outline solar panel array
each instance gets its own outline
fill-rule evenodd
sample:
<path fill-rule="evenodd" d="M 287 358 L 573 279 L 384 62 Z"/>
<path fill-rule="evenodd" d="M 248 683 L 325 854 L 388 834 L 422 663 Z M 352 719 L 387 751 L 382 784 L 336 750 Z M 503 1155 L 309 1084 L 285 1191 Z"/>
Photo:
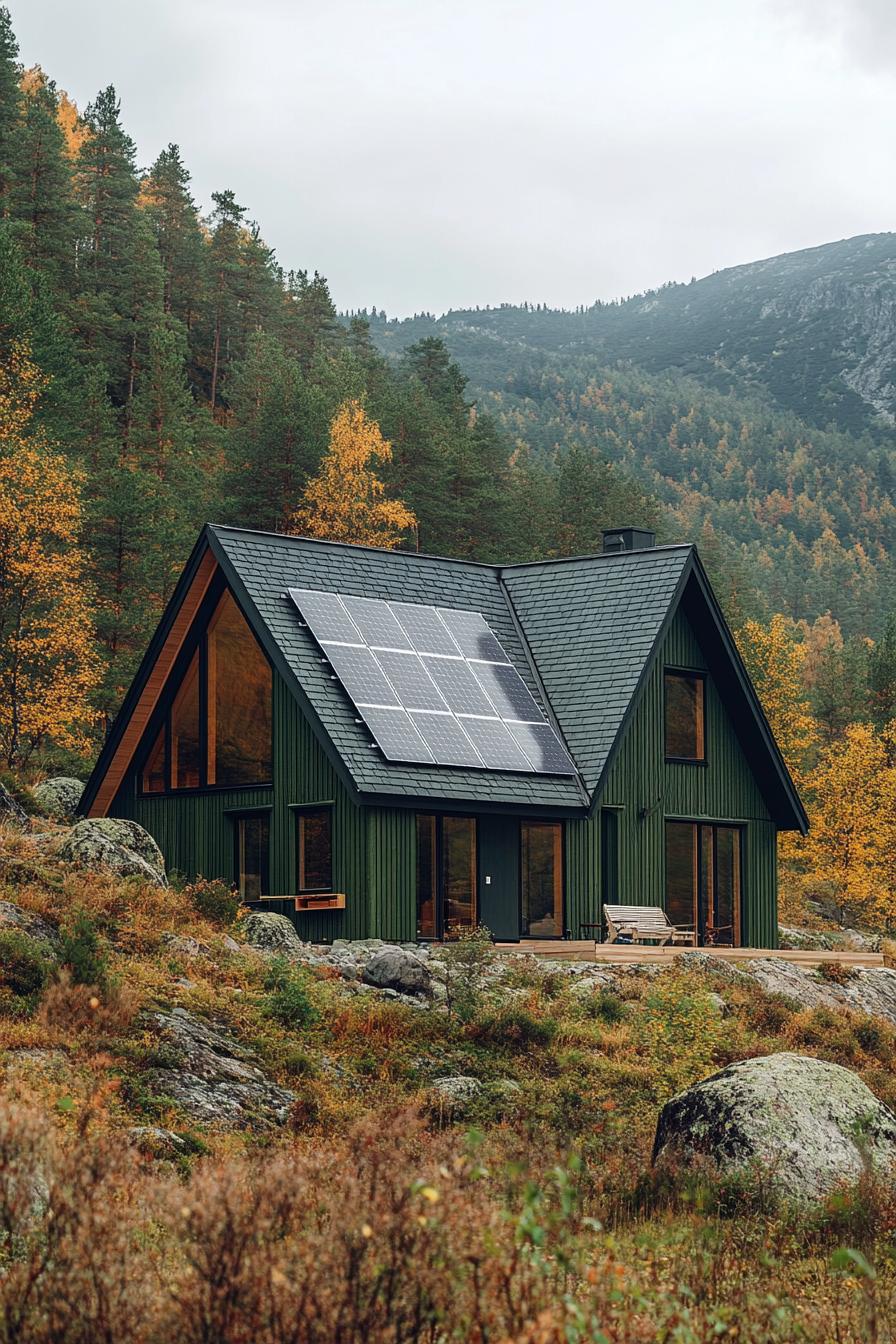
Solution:
<path fill-rule="evenodd" d="M 323 653 L 388 760 L 557 775 L 575 775 L 576 767 L 492 630 L 479 612 L 350 596 L 331 592 L 290 588 L 289 593 Z"/>

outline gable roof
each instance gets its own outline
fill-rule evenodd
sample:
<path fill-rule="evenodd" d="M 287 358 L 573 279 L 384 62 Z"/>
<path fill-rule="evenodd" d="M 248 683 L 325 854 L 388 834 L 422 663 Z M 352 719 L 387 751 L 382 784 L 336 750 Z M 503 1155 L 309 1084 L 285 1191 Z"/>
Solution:
<path fill-rule="evenodd" d="M 693 546 L 675 546 L 506 567 L 210 525 L 205 528 L 85 790 L 83 807 L 92 811 L 110 764 L 119 778 L 124 748 L 134 740 L 127 724 L 141 717 L 155 662 L 168 645 L 189 588 L 184 582 L 210 552 L 279 673 L 289 686 L 351 794 L 359 801 L 401 804 L 430 802 L 449 807 L 533 809 L 583 816 L 598 803 L 601 785 L 665 632 L 680 602 L 686 598 L 711 634 L 711 655 L 725 686 L 749 720 L 743 741 L 775 807 L 771 808 L 780 826 L 805 829 L 805 815 Z M 479 611 L 493 628 L 520 675 L 565 742 L 580 772 L 577 778 L 389 762 L 371 744 L 369 732 L 331 672 L 287 592 L 292 586 Z"/>

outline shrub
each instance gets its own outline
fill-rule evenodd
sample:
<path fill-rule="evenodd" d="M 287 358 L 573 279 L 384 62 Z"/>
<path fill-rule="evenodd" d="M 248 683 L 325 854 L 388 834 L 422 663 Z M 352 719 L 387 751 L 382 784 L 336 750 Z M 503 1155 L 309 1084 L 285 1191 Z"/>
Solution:
<path fill-rule="evenodd" d="M 846 985 L 853 977 L 854 973 L 852 969 L 837 960 L 822 962 L 818 968 L 818 976 L 827 982 L 839 985 Z"/>
<path fill-rule="evenodd" d="M 94 920 L 86 911 L 80 910 L 75 912 L 70 922 L 64 926 L 61 932 L 60 963 L 69 971 L 71 979 L 75 984 L 100 987 L 106 982 L 108 956 Z"/>
<path fill-rule="evenodd" d="M 532 1047 L 548 1047 L 557 1035 L 557 1024 L 554 1019 L 545 1017 L 538 1018 L 520 1006 L 510 1006 L 497 1013 L 484 1016 L 468 1025 L 465 1033 L 473 1040 L 507 1049 L 522 1049 Z"/>
<path fill-rule="evenodd" d="M 62 968 L 56 981 L 47 988 L 40 1006 L 40 1019 L 45 1025 L 69 1032 L 85 1032 L 94 1038 L 113 1038 L 125 1034 L 135 1021 L 141 1003 L 139 993 L 130 985 L 117 983 L 104 990 L 95 985 L 74 982 L 70 970 Z"/>
<path fill-rule="evenodd" d="M 588 1000 L 586 1005 L 589 1016 L 608 1025 L 615 1025 L 624 1019 L 626 1010 L 624 1002 L 616 993 L 607 989 L 602 989 Z"/>
<path fill-rule="evenodd" d="M 200 915 L 212 922 L 226 927 L 233 923 L 237 916 L 241 902 L 237 889 L 218 879 L 206 879 L 200 876 L 194 883 L 187 884 L 183 889 L 184 896 L 189 900 Z"/>
<path fill-rule="evenodd" d="M 272 959 L 263 983 L 267 994 L 264 1007 L 267 1015 L 287 1027 L 305 1027 L 314 1023 L 319 1016 L 308 994 L 306 976 L 282 957 Z"/>
<path fill-rule="evenodd" d="M 17 1016 L 32 1011 L 46 983 L 49 974 L 51 963 L 48 953 L 39 942 L 14 929 L 0 929 L 0 1010 Z"/>
<path fill-rule="evenodd" d="M 491 932 L 484 926 L 462 929 L 455 940 L 444 946 L 439 953 L 445 965 L 446 1004 L 448 1011 L 462 1021 L 468 1021 L 474 1016 L 480 1005 L 488 975 L 496 956 Z"/>

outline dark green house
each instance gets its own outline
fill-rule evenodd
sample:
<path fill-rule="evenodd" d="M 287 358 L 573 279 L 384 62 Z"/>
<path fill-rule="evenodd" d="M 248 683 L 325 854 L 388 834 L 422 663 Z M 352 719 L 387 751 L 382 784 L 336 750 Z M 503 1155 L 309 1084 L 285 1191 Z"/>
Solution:
<path fill-rule="evenodd" d="M 701 941 L 771 947 L 776 943 L 776 832 L 806 829 L 806 816 L 693 546 L 654 546 L 652 535 L 625 528 L 608 535 L 601 555 L 505 567 L 208 526 L 197 543 L 88 783 L 82 806 L 86 814 L 134 818 L 155 836 L 171 869 L 236 882 L 244 898 L 290 914 L 304 938 L 440 938 L 470 923 L 484 923 L 499 940 L 589 937 L 605 902 L 663 905 L 673 922 L 696 924 Z"/>

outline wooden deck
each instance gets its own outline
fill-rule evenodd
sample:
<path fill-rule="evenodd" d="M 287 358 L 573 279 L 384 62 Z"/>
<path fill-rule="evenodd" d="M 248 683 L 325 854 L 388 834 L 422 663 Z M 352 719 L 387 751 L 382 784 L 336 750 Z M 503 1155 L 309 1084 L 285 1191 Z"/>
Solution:
<path fill-rule="evenodd" d="M 686 946 L 666 947 L 612 943 L 595 943 L 588 940 L 559 940 L 527 940 L 516 943 L 497 943 L 497 950 L 506 953 L 519 953 L 560 960 L 572 960 L 616 965 L 633 964 L 652 964 L 669 965 L 683 953 L 694 950 Z M 745 961 L 760 958 L 772 958 L 811 967 L 828 962 L 837 962 L 854 967 L 871 967 L 885 965 L 882 953 L 854 951 L 815 951 L 749 948 L 714 948 L 696 949 L 712 957 L 731 962 Z"/>

